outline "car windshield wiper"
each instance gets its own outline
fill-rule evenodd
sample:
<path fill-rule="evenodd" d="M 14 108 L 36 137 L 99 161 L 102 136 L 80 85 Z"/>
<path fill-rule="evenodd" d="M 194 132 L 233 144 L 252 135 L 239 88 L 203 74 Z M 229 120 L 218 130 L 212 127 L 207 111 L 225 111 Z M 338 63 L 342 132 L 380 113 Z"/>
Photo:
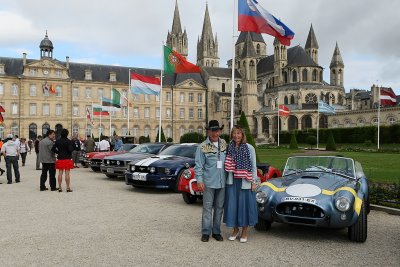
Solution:
<path fill-rule="evenodd" d="M 309 168 L 311 169 L 315 168 L 321 170 L 325 172 L 332 172 L 332 170 L 325 167 L 320 166 L 316 165 L 311 165 L 313 166 L 309 166 L 306 170 L 307 171 L 314 171 L 312 170 L 308 170 Z"/>
<path fill-rule="evenodd" d="M 333 170 L 332 169 L 331 173 L 342 177 L 354 180 L 356 180 L 358 179 L 349 175 L 345 174 L 344 173 Z"/>
<path fill-rule="evenodd" d="M 294 174 L 298 174 L 304 171 L 301 169 L 286 169 L 285 172 L 286 170 L 290 172 L 288 173 L 286 173 L 282 176 L 285 177 L 283 176 L 288 176 Z"/>

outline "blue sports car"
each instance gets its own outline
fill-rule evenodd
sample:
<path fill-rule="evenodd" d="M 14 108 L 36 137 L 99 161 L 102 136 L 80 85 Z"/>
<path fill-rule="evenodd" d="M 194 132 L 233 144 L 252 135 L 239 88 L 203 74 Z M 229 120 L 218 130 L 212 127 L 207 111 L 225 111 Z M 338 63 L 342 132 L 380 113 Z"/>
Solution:
<path fill-rule="evenodd" d="M 198 144 L 176 144 L 167 148 L 157 155 L 129 164 L 125 176 L 125 181 L 127 185 L 131 185 L 135 187 L 150 187 L 177 190 L 180 175 L 184 170 L 195 165 L 195 155 Z"/>
<path fill-rule="evenodd" d="M 261 184 L 257 191 L 256 198 L 258 205 L 259 220 L 256 229 L 261 230 L 268 230 L 274 221 L 283 223 L 307 225 L 317 227 L 342 228 L 348 227 L 348 236 L 351 241 L 364 242 L 367 237 L 367 215 L 369 211 L 368 182 L 360 163 L 348 158 L 337 156 L 296 156 L 288 158 L 282 178 L 273 179 Z"/>

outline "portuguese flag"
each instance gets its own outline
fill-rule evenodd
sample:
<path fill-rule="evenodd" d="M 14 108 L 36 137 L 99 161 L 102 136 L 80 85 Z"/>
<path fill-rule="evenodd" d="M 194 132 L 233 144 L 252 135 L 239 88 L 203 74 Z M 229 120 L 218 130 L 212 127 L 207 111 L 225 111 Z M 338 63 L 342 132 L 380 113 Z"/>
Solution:
<path fill-rule="evenodd" d="M 167 46 L 164 46 L 164 73 L 166 74 L 183 73 L 201 73 L 201 71 L 199 67 L 189 62 L 181 55 Z"/>

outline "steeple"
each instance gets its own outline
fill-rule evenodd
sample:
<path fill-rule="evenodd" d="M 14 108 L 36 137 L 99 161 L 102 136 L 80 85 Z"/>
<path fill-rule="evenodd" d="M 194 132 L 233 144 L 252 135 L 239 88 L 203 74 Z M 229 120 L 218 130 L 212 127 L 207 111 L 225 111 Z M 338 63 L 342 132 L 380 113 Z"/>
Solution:
<path fill-rule="evenodd" d="M 335 48 L 330 65 L 330 84 L 333 85 L 339 86 L 343 86 L 344 76 L 344 65 L 343 61 L 338 45 L 337 41 L 336 44 Z"/>
<path fill-rule="evenodd" d="M 306 43 L 305 48 L 306 53 L 314 60 L 314 62 L 318 64 L 318 52 L 319 46 L 314 32 L 312 24 L 311 25 L 310 29 Z"/>
<path fill-rule="evenodd" d="M 41 58 L 52 58 L 53 48 L 54 48 L 52 43 L 50 39 L 48 38 L 47 29 L 46 32 L 44 39 L 41 42 L 39 47 L 40 47 L 41 54 Z"/>
<path fill-rule="evenodd" d="M 274 70 L 275 82 L 274 80 L 275 85 L 279 85 L 283 83 L 282 69 L 287 66 L 287 48 L 286 46 L 281 44 L 279 40 L 276 37 L 273 42 L 274 46 Z"/>
<path fill-rule="evenodd" d="M 206 66 L 219 67 L 218 46 L 217 36 L 213 37 L 212 27 L 208 8 L 208 4 L 206 4 L 206 7 L 204 19 L 202 33 L 197 45 L 197 65 L 202 66 Z"/>
<path fill-rule="evenodd" d="M 247 32 L 247 33 L 244 46 L 242 52 L 241 58 L 244 59 L 242 58 L 252 57 L 256 57 L 256 53 L 252 40 L 250 33 L 251 32 Z"/>
<path fill-rule="evenodd" d="M 178 2 L 176 1 L 174 14 L 171 32 L 168 32 L 167 36 L 166 45 L 185 57 L 187 57 L 188 53 L 188 42 L 186 30 L 185 29 L 182 33 L 182 28 L 180 18 L 178 6 Z"/>

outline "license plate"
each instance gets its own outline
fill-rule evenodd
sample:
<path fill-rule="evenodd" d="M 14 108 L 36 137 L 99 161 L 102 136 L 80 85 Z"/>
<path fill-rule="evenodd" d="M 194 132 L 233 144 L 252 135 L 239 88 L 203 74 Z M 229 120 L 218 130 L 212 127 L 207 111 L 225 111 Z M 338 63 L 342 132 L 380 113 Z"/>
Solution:
<path fill-rule="evenodd" d="M 114 170 L 111 168 L 107 168 L 107 173 L 114 173 Z"/>
<path fill-rule="evenodd" d="M 301 202 L 305 203 L 316 204 L 316 199 L 307 198 L 301 197 L 286 197 L 282 200 L 284 201 L 288 201 Z"/>
<path fill-rule="evenodd" d="M 132 179 L 134 180 L 145 181 L 147 180 L 146 175 L 147 177 L 147 173 L 133 173 L 132 175 Z"/>

